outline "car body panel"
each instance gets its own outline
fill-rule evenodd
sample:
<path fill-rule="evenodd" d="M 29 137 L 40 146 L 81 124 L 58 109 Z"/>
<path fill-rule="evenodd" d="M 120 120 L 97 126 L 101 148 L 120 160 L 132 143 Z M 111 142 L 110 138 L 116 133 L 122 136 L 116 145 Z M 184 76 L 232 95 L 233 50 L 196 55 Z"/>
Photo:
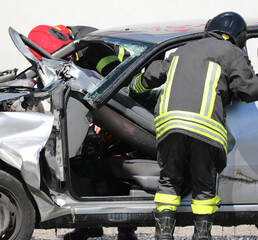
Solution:
<path fill-rule="evenodd" d="M 5 112 L 0 113 L 1 124 L 0 139 L 1 143 L 1 147 L 0 151 L 1 159 L 12 165 L 23 173 L 27 183 L 36 188 L 40 187 L 39 186 L 39 179 L 40 175 L 39 168 L 39 153 L 44 146 L 45 146 L 46 142 L 50 135 L 52 128 L 54 118 L 51 116 L 39 113 Z"/>
<path fill-rule="evenodd" d="M 228 155 L 227 166 L 221 174 L 219 182 L 219 195 L 221 196 L 223 203 L 227 204 L 236 202 L 245 204 L 247 203 L 256 204 L 258 201 L 258 168 L 257 155 L 256 151 L 258 138 L 258 130 L 256 122 L 258 121 L 258 111 L 257 106 L 258 102 L 248 103 L 235 102 L 227 108 L 227 114 L 226 125 L 227 129 L 230 134 L 229 143 L 231 149 Z"/>

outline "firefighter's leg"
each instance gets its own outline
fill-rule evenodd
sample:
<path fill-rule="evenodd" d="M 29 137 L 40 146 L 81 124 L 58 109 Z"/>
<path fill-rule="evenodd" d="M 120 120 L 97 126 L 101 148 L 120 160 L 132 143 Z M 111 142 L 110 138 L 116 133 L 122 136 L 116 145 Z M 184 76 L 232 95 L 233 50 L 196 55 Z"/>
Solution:
<path fill-rule="evenodd" d="M 159 164 L 161 168 L 160 177 L 158 184 L 158 188 L 154 199 L 156 206 L 154 213 L 155 221 L 156 225 L 155 240 L 172 240 L 176 221 L 176 212 L 177 208 L 180 204 L 181 199 L 180 195 L 182 190 L 185 154 L 185 136 L 181 134 L 171 134 L 158 145 L 158 158 Z"/>
<path fill-rule="evenodd" d="M 194 229 L 193 240 L 211 240 L 211 230 L 213 222 L 214 214 L 219 209 L 220 198 L 216 194 L 216 170 L 214 166 L 214 159 L 216 156 L 216 152 L 219 150 L 203 142 L 193 139 L 190 146 L 191 152 L 191 157 L 190 166 L 192 178 L 193 190 L 193 198 L 192 209 L 194 216 Z"/>

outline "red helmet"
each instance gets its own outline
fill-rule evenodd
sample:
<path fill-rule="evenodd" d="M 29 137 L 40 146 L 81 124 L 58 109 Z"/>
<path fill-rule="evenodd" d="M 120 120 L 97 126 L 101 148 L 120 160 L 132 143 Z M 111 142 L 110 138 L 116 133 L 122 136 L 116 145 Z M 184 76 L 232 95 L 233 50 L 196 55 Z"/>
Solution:
<path fill-rule="evenodd" d="M 31 30 L 28 36 L 28 38 L 50 54 L 54 52 L 65 45 L 69 43 L 73 40 L 73 36 L 71 30 L 63 25 L 59 25 L 54 27 L 46 25 L 41 25 L 37 26 Z M 31 51 L 40 61 L 42 57 L 34 51 L 32 49 Z"/>

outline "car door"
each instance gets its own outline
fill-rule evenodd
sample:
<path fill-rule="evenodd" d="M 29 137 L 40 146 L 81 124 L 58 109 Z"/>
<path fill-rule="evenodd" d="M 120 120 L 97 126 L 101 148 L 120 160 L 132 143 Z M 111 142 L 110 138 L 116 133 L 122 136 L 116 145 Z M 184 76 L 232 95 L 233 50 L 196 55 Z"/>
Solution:
<path fill-rule="evenodd" d="M 229 145 L 227 166 L 219 177 L 219 184 L 218 193 L 222 200 L 222 204 L 256 204 L 258 201 L 258 160 L 257 162 L 258 154 L 258 124 L 257 126 L 258 118 L 258 102 L 246 103 L 242 103 L 238 101 L 234 101 L 227 109 L 226 127 L 228 132 L 228 139 Z M 256 73 L 258 72 L 258 61 L 257 57 L 258 37 L 258 30 L 257 26 L 249 29 L 247 44 L 247 52 Z"/>

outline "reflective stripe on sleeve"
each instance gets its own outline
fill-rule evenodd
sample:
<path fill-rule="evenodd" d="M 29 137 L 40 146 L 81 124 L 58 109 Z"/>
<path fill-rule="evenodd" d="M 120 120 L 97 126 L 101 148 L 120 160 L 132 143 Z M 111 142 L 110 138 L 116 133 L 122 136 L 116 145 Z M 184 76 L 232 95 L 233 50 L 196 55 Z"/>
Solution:
<path fill-rule="evenodd" d="M 120 46 L 119 47 L 119 51 L 118 58 L 120 62 L 122 62 L 124 57 L 125 51 L 124 47 Z"/>
<path fill-rule="evenodd" d="M 152 89 L 147 89 L 142 85 L 141 80 L 142 82 L 142 77 L 143 73 L 141 73 L 137 75 L 134 79 L 131 86 L 132 86 L 133 90 L 137 93 L 143 93 L 150 90 Z"/>
<path fill-rule="evenodd" d="M 108 56 L 101 59 L 98 63 L 96 67 L 97 71 L 100 73 L 102 72 L 103 68 L 107 66 L 109 64 L 115 61 L 119 61 L 120 62 L 117 56 L 113 55 L 109 56 Z"/>

